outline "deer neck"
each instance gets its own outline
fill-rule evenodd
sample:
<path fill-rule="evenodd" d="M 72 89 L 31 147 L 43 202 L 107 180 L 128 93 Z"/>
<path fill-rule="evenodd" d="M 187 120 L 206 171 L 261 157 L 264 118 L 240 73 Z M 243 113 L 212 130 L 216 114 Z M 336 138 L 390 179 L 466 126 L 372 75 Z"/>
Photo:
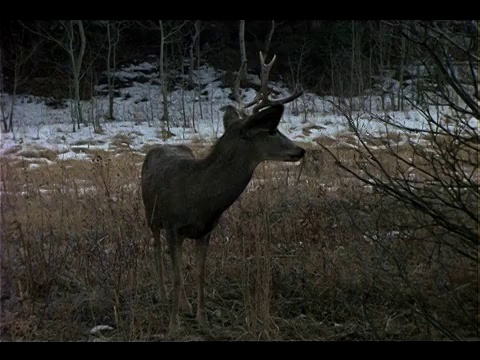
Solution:
<path fill-rule="evenodd" d="M 253 175 L 253 173 L 259 162 L 255 160 L 255 156 L 250 148 L 241 145 L 236 147 L 229 144 L 223 144 L 220 142 L 215 145 L 211 153 L 205 159 L 201 160 L 204 175 L 210 179 L 210 198 L 213 206 L 217 207 L 219 211 L 223 211 L 231 205 L 241 194 L 247 186 Z"/>

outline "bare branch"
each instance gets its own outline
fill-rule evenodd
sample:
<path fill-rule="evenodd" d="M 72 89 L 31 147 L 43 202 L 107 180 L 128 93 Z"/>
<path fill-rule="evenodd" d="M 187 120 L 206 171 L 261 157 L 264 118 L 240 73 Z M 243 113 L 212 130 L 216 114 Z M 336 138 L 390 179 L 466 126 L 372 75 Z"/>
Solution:
<path fill-rule="evenodd" d="M 165 44 L 173 42 L 175 40 L 166 41 L 170 38 L 177 34 L 184 26 L 190 22 L 190 20 L 185 20 L 180 24 L 172 27 L 172 29 L 168 29 L 166 25 L 163 20 L 158 20 L 154 21 L 147 21 L 146 23 L 142 21 L 133 21 L 141 27 L 147 29 L 154 30 L 163 31 L 163 36 Z M 161 21 L 163 29 L 161 30 L 160 25 L 159 25 Z"/>
<path fill-rule="evenodd" d="M 178 32 L 187 24 L 189 20 L 184 20 L 181 24 L 174 28 L 169 31 L 167 35 L 166 34 L 164 39 L 165 41 L 169 38 L 173 36 Z"/>
<path fill-rule="evenodd" d="M 264 51 L 265 51 L 265 55 L 266 53 L 267 55 L 270 48 L 271 42 L 275 28 L 275 22 L 273 19 L 272 22 L 271 27 L 266 39 Z"/>
<path fill-rule="evenodd" d="M 83 58 L 85 52 L 86 44 L 86 39 L 82 20 L 77 20 L 77 24 L 78 26 L 81 39 L 81 46 L 80 53 L 78 54 L 76 66 L 77 66 L 77 73 L 79 74 L 81 69 Z"/>
<path fill-rule="evenodd" d="M 247 66 L 247 62 L 245 44 L 245 20 L 240 20 L 239 31 L 240 52 L 241 58 L 241 65 L 236 78 L 234 86 L 234 95 L 238 106 L 240 111 L 244 112 L 245 106 L 241 98 L 240 91 L 240 86 L 241 80 L 246 73 Z"/>
<path fill-rule="evenodd" d="M 468 55 L 476 61 L 480 61 L 480 57 L 475 54 L 467 49 L 466 49 L 461 45 L 456 42 L 441 29 L 436 24 L 434 25 L 427 25 L 429 29 L 439 35 L 449 43 L 456 48 L 468 53 Z"/>

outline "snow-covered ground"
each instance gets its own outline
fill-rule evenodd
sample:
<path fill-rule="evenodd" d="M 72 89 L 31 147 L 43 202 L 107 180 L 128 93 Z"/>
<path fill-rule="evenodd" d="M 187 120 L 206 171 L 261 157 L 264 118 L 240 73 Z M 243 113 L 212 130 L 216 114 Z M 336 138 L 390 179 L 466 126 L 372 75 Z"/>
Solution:
<path fill-rule="evenodd" d="M 122 146 L 135 150 L 141 150 L 145 145 L 168 143 L 187 143 L 192 142 L 211 143 L 223 134 L 222 107 L 234 103 L 229 97 L 232 89 L 222 86 L 222 72 L 206 65 L 194 72 L 193 80 L 200 90 L 183 90 L 178 84 L 182 76 L 177 76 L 177 86 L 169 95 L 170 128 L 171 134 L 167 135 L 165 124 L 160 120 L 163 114 L 160 88 L 155 66 L 147 62 L 127 66 L 117 71 L 115 78 L 128 86 L 120 89 L 120 95 L 114 99 L 115 121 L 105 121 L 108 107 L 107 95 L 97 95 L 93 100 L 83 103 L 83 114 L 90 124 L 72 132 L 73 101 L 67 101 L 65 108 L 55 109 L 46 105 L 44 99 L 28 95 L 18 95 L 13 117 L 14 133 L 1 133 L 0 156 L 20 156 L 24 150 L 45 148 L 58 152 L 58 159 L 85 158 L 82 148 L 113 150 L 124 140 Z M 293 104 L 288 104 L 279 127 L 290 139 L 315 145 L 317 139 L 323 136 L 334 138 L 349 132 L 347 119 L 339 114 L 332 103 L 338 103 L 338 99 L 331 97 L 321 97 L 307 92 Z M 427 126 L 424 116 L 416 110 L 400 112 L 389 112 L 388 115 L 398 123 L 410 128 L 423 129 Z M 386 131 L 385 123 L 365 113 L 358 111 L 355 115 L 357 125 L 360 130 L 376 135 Z M 381 99 L 372 95 L 353 99 L 354 103 L 370 106 L 379 117 L 385 117 L 385 113 L 378 110 Z M 283 84 L 271 82 L 272 89 L 282 97 L 290 94 L 290 90 Z M 242 91 L 245 103 L 252 100 L 256 92 L 250 88 Z M 95 133 L 92 123 L 93 119 L 99 119 L 103 133 Z M 7 110 L 12 99 L 8 94 L 0 94 Z M 260 83 L 258 76 L 249 74 L 250 83 Z M 96 90 L 100 93 L 105 94 L 106 85 L 99 85 Z M 475 127 L 479 120 L 471 119 Z M 191 125 L 195 122 L 195 132 Z M 393 126 L 389 131 L 396 131 Z M 184 126 L 187 120 L 189 126 Z"/>

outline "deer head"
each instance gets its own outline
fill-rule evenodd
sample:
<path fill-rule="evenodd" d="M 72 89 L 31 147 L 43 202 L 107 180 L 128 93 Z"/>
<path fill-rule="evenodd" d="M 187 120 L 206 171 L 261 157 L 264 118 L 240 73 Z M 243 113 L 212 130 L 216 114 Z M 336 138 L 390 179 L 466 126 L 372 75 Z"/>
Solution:
<path fill-rule="evenodd" d="M 295 144 L 283 134 L 279 131 L 278 126 L 284 111 L 284 104 L 293 101 L 304 93 L 298 89 L 291 95 L 282 99 L 269 99 L 268 79 L 270 70 L 276 58 L 276 56 L 266 65 L 262 52 L 260 52 L 261 76 L 261 89 L 256 95 L 254 100 L 246 104 L 242 102 L 239 89 L 240 77 L 246 63 L 243 63 L 241 67 L 235 83 L 234 92 L 237 104 L 237 107 L 230 105 L 224 108 L 225 112 L 223 120 L 226 136 L 233 142 L 248 142 L 247 148 L 254 152 L 258 161 L 268 160 L 287 161 L 298 161 L 304 156 L 305 150 Z M 251 116 L 247 113 L 246 109 L 253 106 Z"/>

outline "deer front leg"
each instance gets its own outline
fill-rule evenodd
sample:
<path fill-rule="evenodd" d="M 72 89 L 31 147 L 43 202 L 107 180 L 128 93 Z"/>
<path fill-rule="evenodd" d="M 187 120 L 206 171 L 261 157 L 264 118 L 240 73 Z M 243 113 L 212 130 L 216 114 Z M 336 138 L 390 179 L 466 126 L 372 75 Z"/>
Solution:
<path fill-rule="evenodd" d="M 162 248 L 161 240 L 160 235 L 160 229 L 153 230 L 154 244 L 154 257 L 155 269 L 159 278 L 159 284 L 158 293 L 160 302 L 164 302 L 167 300 L 165 284 L 164 273 L 164 266 Z"/>
<path fill-rule="evenodd" d="M 166 236 L 170 252 L 174 276 L 173 281 L 172 309 L 169 328 L 169 333 L 174 333 L 178 328 L 180 324 L 179 317 L 179 307 L 180 295 L 182 288 L 183 281 L 182 272 L 182 249 L 183 239 L 179 237 L 174 229 L 168 229 L 166 232 Z"/>
<path fill-rule="evenodd" d="M 207 252 L 210 238 L 210 234 L 209 234 L 200 239 L 196 240 L 195 244 L 196 250 L 197 279 L 198 293 L 198 305 L 196 317 L 199 324 L 203 326 L 208 325 L 205 308 L 204 294 L 205 274 L 205 265 Z"/>
<path fill-rule="evenodd" d="M 178 259 L 179 265 L 180 288 L 179 309 L 182 313 L 188 314 L 192 314 L 193 312 L 192 306 L 188 300 L 186 293 L 183 272 L 184 265 L 183 264 L 182 248 L 180 244 Z"/>

